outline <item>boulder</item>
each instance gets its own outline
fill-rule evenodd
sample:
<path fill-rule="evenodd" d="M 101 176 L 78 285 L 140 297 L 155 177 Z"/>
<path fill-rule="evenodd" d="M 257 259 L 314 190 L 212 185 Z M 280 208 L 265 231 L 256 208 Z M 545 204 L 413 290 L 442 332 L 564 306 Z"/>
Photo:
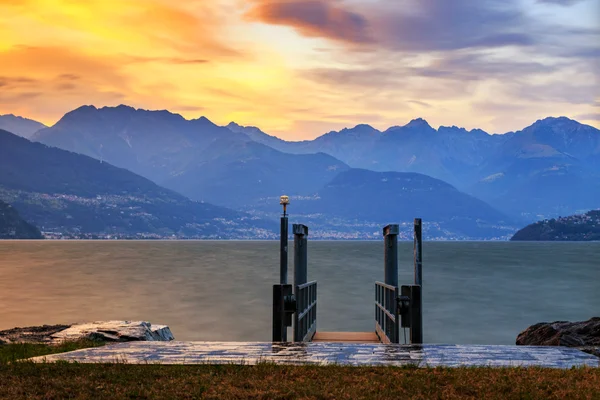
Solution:
<path fill-rule="evenodd" d="M 51 335 L 51 340 L 55 342 L 72 341 L 85 338 L 95 340 L 124 342 L 127 341 L 169 341 L 174 340 L 173 334 L 168 326 L 164 325 L 152 325 L 151 323 L 143 321 L 101 321 L 96 322 L 77 324 L 73 325 L 66 329 L 55 333 Z"/>
<path fill-rule="evenodd" d="M 151 323 L 143 321 L 99 321 L 87 323 L 79 323 L 71 325 L 46 325 L 39 327 L 17 328 L 4 331 L 0 331 L 0 343 L 58 343 L 66 341 L 74 341 L 82 339 L 98 340 L 115 342 L 136 341 L 169 341 L 174 340 L 173 334 L 168 326 L 164 325 L 152 325 Z"/>
<path fill-rule="evenodd" d="M 587 321 L 575 322 L 559 321 L 547 323 L 539 323 L 531 326 L 519 334 L 516 340 L 517 345 L 563 346 L 574 347 L 587 347 L 592 349 L 600 346 L 600 317 L 595 317 Z"/>

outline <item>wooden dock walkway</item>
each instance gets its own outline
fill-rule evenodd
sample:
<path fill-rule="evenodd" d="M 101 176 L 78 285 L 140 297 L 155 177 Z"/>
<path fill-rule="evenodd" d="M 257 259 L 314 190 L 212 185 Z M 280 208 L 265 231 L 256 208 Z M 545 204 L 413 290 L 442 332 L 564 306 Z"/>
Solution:
<path fill-rule="evenodd" d="M 379 338 L 375 332 L 323 332 L 317 331 L 314 336 L 312 340 L 314 342 L 324 342 L 347 343 L 380 343 Z"/>

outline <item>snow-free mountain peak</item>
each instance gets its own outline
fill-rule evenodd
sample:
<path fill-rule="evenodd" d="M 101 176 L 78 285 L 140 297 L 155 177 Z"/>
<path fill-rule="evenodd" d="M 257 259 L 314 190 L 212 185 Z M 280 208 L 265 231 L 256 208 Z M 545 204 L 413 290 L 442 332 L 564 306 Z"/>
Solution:
<path fill-rule="evenodd" d="M 427 121 L 425 119 L 421 118 L 417 118 L 412 120 L 411 121 L 403 127 L 408 128 L 410 128 L 423 129 L 435 131 L 435 129 L 431 127 Z"/>
<path fill-rule="evenodd" d="M 6 130 L 22 137 L 29 138 L 35 134 L 39 130 L 46 127 L 45 125 L 37 121 L 36 121 L 12 114 L 7 114 L 5 115 L 0 115 L 0 129 Z"/>

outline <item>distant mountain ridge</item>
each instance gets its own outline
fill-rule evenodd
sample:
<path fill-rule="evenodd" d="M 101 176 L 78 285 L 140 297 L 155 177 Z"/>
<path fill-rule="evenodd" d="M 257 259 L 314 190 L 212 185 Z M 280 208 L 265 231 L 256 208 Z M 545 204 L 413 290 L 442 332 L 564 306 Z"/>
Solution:
<path fill-rule="evenodd" d="M 66 114 L 54 126 L 38 131 L 31 139 L 48 145 L 103 160 L 141 175 L 158 182 L 168 179 L 172 174 L 177 174 L 189 159 L 193 159 L 195 153 L 208 147 L 213 141 L 224 138 L 251 141 L 248 137 L 242 134 L 236 134 L 225 128 L 217 126 L 204 117 L 192 120 L 185 120 L 181 115 L 171 113 L 165 110 L 151 111 L 122 106 L 97 108 L 93 106 L 83 106 Z"/>
<path fill-rule="evenodd" d="M 304 201 L 300 200 L 294 202 L 294 212 L 309 215 L 322 215 L 324 220 L 340 219 L 350 226 L 365 233 L 373 231 L 372 223 L 382 226 L 392 222 L 401 223 L 410 223 L 416 215 L 428 222 L 428 237 L 443 238 L 479 239 L 486 238 L 502 238 L 513 232 L 514 221 L 482 201 L 459 191 L 448 183 L 422 174 L 404 172 L 377 172 L 359 169 L 352 169 L 342 173 L 320 190 L 317 198 Z"/>
<path fill-rule="evenodd" d="M 0 199 L 12 204 L 25 219 L 35 224 L 45 232 L 66 233 L 72 235 L 92 235 L 147 238 L 160 237 L 197 238 L 267 238 L 274 235 L 275 223 L 229 209 L 205 203 L 194 202 L 179 194 L 161 187 L 150 181 L 127 170 L 118 168 L 90 157 L 32 142 L 0 129 Z"/>
<path fill-rule="evenodd" d="M 243 132 L 233 132 L 226 128 L 217 126 L 204 117 L 193 120 L 186 120 L 180 115 L 164 111 L 147 111 L 125 106 L 96 108 L 92 106 L 83 106 L 67 114 L 52 127 L 40 130 L 33 139 L 47 145 L 86 155 L 134 172 L 193 199 L 243 209 L 269 196 L 277 196 L 284 191 L 292 195 L 311 193 L 329 181 L 339 172 L 350 167 L 327 154 L 295 155 L 286 155 L 266 145 L 254 141 Z"/>
<path fill-rule="evenodd" d="M 26 138 L 30 138 L 32 136 L 38 131 L 46 127 L 45 125 L 37 121 L 18 116 L 11 114 L 7 114 L 5 115 L 0 115 L 0 129 L 5 130 Z"/>
<path fill-rule="evenodd" d="M 501 135 L 491 135 L 480 129 L 467 130 L 463 128 L 441 126 L 436 130 L 423 119 L 415 119 L 403 126 L 394 126 L 382 132 L 368 125 L 362 125 L 336 132 L 330 132 L 311 141 L 274 143 L 274 148 L 292 153 L 308 153 L 320 151 L 331 155 L 353 167 L 378 171 L 417 172 L 449 182 L 465 192 L 487 201 L 509 214 L 531 221 L 543 216 L 562 215 L 596 207 L 600 196 L 600 130 L 564 117 L 549 117 L 538 121 L 522 130 Z"/>
<path fill-rule="evenodd" d="M 293 196 L 309 195 L 316 192 L 324 185 L 336 177 L 338 173 L 350 169 L 347 165 L 325 153 L 313 154 L 289 155 L 262 144 L 251 141 L 236 141 L 218 140 L 202 151 L 196 154 L 196 161 L 188 164 L 184 171 L 163 182 L 165 186 L 177 191 L 195 200 L 202 200 L 237 209 L 246 210 L 258 207 L 262 204 L 278 209 L 279 195 L 284 193 Z"/>
<path fill-rule="evenodd" d="M 364 169 L 379 172 L 412 172 L 427 175 L 447 182 L 463 192 L 485 201 L 513 219 L 528 222 L 555 216 L 577 213 L 597 206 L 600 193 L 600 130 L 564 117 L 539 120 L 522 130 L 501 135 L 491 135 L 480 129 L 467 130 L 456 126 L 433 128 L 423 118 L 417 118 L 402 126 L 396 126 L 380 131 L 366 124 L 327 133 L 313 140 L 289 142 L 267 134 L 256 127 L 244 127 L 233 122 L 225 127 L 219 127 L 204 117 L 192 120 L 164 111 L 147 111 L 125 106 L 96 108 L 92 106 L 84 106 L 67 114 L 55 126 L 37 132 L 34 139 L 46 144 L 93 157 L 130 170 L 193 199 L 211 202 L 249 211 L 277 207 L 277 197 L 282 191 L 297 198 L 319 196 L 319 192 L 340 173 L 353 169 Z"/>
<path fill-rule="evenodd" d="M 494 151 L 480 168 L 482 178 L 469 189 L 472 193 L 509 213 L 526 213 L 530 220 L 538 220 L 537 216 L 554 216 L 577 213 L 581 211 L 597 207 L 600 203 L 600 165 L 595 161 L 600 155 L 600 131 L 567 118 L 566 117 L 542 119 L 522 130 L 513 134 Z"/>

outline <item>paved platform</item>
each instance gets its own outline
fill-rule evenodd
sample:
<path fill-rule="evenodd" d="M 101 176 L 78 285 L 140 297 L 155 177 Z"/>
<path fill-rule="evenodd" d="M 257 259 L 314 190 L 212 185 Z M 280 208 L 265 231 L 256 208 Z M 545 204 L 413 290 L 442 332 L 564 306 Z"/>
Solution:
<path fill-rule="evenodd" d="M 237 364 L 252 365 L 262 362 L 270 362 L 280 364 L 309 364 L 322 365 L 333 364 L 363 366 L 401 366 L 412 365 L 421 367 L 496 366 L 533 366 L 557 368 L 567 368 L 583 366 L 600 367 L 600 358 L 571 348 L 559 347 L 462 345 L 403 345 L 332 343 L 281 344 L 241 342 L 174 342 L 134 342 L 122 343 L 35 358 L 36 362 L 70 361 L 84 363 L 105 363 L 118 362 L 135 364 L 146 363 L 175 364 Z"/>

